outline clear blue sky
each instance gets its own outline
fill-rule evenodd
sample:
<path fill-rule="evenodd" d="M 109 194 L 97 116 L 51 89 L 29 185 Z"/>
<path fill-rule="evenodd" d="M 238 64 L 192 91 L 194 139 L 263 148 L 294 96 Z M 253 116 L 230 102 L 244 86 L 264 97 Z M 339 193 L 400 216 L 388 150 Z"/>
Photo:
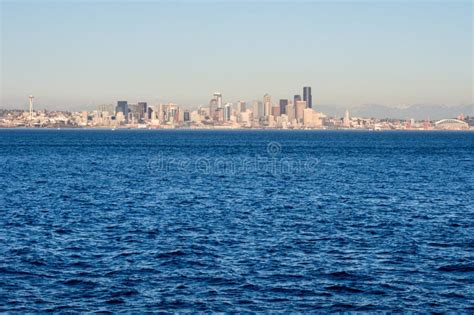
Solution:
<path fill-rule="evenodd" d="M 267 92 L 275 100 L 302 93 L 303 85 L 312 85 L 314 103 L 351 106 L 372 103 L 394 106 L 402 104 L 463 104 L 473 102 L 473 25 L 473 6 L 470 1 L 460 2 L 445 1 L 437 2 L 404 1 L 340 2 L 164 2 L 74 1 L 61 2 L 27 1 L 1 2 L 1 107 L 26 107 L 28 94 L 34 94 L 37 103 L 54 108 L 75 108 L 90 104 L 111 103 L 123 98 L 132 102 L 144 100 L 153 104 L 164 101 L 171 101 L 187 106 L 207 104 L 214 91 L 222 91 L 225 101 L 260 99 Z"/>

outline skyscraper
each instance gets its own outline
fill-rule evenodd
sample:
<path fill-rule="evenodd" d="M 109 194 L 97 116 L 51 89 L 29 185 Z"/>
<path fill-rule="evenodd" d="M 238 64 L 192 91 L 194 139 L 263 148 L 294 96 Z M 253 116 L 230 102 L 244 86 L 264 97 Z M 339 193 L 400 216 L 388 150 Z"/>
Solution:
<path fill-rule="evenodd" d="M 246 102 L 244 101 L 239 101 L 237 107 L 238 105 L 237 110 L 239 112 L 245 112 L 246 110 Z"/>
<path fill-rule="evenodd" d="M 343 122 L 343 126 L 346 127 L 350 127 L 350 117 L 349 112 L 350 111 L 346 110 L 344 115 Z"/>
<path fill-rule="evenodd" d="M 308 108 L 312 108 L 312 102 L 311 87 L 304 87 L 303 90 L 303 100 L 306 101 L 307 106 Z"/>
<path fill-rule="evenodd" d="M 183 115 L 183 121 L 186 121 L 184 122 L 190 121 L 190 114 L 189 110 L 184 110 Z"/>
<path fill-rule="evenodd" d="M 285 109 L 286 114 L 288 118 L 289 123 L 290 122 L 294 119 L 295 119 L 295 108 L 293 104 L 288 104 Z"/>
<path fill-rule="evenodd" d="M 122 113 L 125 120 L 128 120 L 128 114 L 129 110 L 128 105 L 128 101 L 118 101 L 117 104 L 116 109 L 116 113 Z"/>
<path fill-rule="evenodd" d="M 258 120 L 261 116 L 262 118 L 264 113 L 263 107 L 264 107 L 262 102 L 260 101 L 254 101 L 253 104 L 253 108 L 254 118 Z"/>
<path fill-rule="evenodd" d="M 217 106 L 218 108 L 222 108 L 222 94 L 219 92 L 215 92 L 214 94 L 214 98 L 215 98 L 217 102 Z"/>
<path fill-rule="evenodd" d="M 307 107 L 307 103 L 304 101 L 298 101 L 295 105 L 295 115 L 298 122 L 298 123 L 302 123 L 303 122 L 304 114 L 304 109 L 308 108 Z"/>
<path fill-rule="evenodd" d="M 146 121 L 147 117 L 147 103 L 145 102 L 138 102 L 137 107 L 139 114 L 139 118 L 140 120 L 145 119 Z"/>
<path fill-rule="evenodd" d="M 293 105 L 294 105 L 295 107 L 297 102 L 302 100 L 301 95 L 294 95 Z"/>
<path fill-rule="evenodd" d="M 265 117 L 270 115 L 271 113 L 271 99 L 270 95 L 266 94 L 265 94 L 263 99 L 264 107 L 264 115 Z"/>
<path fill-rule="evenodd" d="M 227 103 L 224 107 L 224 119 L 225 121 L 229 121 L 231 117 L 232 111 L 232 105 L 229 103 Z"/>
<path fill-rule="evenodd" d="M 275 117 L 281 116 L 280 109 L 280 107 L 278 106 L 273 106 L 272 108 L 271 115 Z"/>
<path fill-rule="evenodd" d="M 286 107 L 288 104 L 288 99 L 280 99 L 279 103 L 280 109 L 280 113 L 281 115 L 286 114 Z"/>
<path fill-rule="evenodd" d="M 215 112 L 218 108 L 217 107 L 217 99 L 214 98 L 210 100 L 209 105 L 209 117 L 214 120 Z"/>

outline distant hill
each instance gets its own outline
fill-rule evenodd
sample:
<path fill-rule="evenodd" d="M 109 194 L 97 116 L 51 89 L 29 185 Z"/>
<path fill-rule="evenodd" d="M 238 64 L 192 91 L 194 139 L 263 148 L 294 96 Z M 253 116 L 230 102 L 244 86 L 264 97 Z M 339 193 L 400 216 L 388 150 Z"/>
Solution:
<path fill-rule="evenodd" d="M 474 116 L 474 104 L 452 106 L 438 105 L 423 105 L 417 104 L 404 107 L 391 107 L 383 105 L 373 104 L 368 104 L 349 108 L 338 105 L 317 105 L 313 107 L 317 110 L 326 114 L 326 115 L 333 116 L 343 117 L 345 110 L 348 109 L 351 116 L 371 117 L 380 118 L 387 118 L 406 119 L 413 118 L 417 120 L 421 120 L 429 118 L 431 120 L 437 120 L 445 118 L 450 118 L 457 117 L 461 112 L 466 116 Z"/>

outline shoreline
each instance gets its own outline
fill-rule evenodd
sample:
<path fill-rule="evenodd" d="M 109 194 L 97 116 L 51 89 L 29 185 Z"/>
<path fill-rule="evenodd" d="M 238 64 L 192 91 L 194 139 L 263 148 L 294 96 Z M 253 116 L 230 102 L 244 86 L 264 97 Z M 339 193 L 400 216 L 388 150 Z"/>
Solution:
<path fill-rule="evenodd" d="M 204 131 L 249 131 L 267 132 L 271 131 L 280 132 L 368 132 L 372 133 L 385 132 L 474 132 L 474 127 L 469 129 L 376 129 L 340 129 L 336 128 L 300 129 L 265 128 L 220 128 L 222 127 L 214 128 L 189 128 L 185 127 L 171 128 L 129 128 L 123 127 L 119 128 L 99 127 L 19 127 L 0 127 L 0 130 L 32 130 L 65 131 L 81 130 L 86 131 L 143 131 L 152 132 L 159 131 L 157 132 L 180 131 L 195 131 L 199 132 Z"/>

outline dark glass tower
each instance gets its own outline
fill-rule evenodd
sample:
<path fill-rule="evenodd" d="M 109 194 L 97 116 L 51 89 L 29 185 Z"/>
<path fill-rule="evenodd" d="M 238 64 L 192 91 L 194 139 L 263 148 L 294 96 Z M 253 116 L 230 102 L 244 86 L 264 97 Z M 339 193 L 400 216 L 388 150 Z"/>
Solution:
<path fill-rule="evenodd" d="M 138 105 L 138 112 L 141 120 L 143 119 L 147 119 L 147 103 L 145 102 L 138 102 L 137 107 Z"/>
<path fill-rule="evenodd" d="M 312 108 L 312 102 L 311 87 L 304 87 L 303 90 L 303 100 L 306 101 L 307 105 L 308 108 Z"/>
<path fill-rule="evenodd" d="M 127 117 L 128 111 L 128 101 L 119 101 L 117 102 L 116 113 L 121 112 L 123 113 L 125 117 Z"/>
<path fill-rule="evenodd" d="M 288 104 L 288 99 L 280 99 L 279 103 L 280 109 L 280 115 L 286 114 L 286 107 Z"/>

